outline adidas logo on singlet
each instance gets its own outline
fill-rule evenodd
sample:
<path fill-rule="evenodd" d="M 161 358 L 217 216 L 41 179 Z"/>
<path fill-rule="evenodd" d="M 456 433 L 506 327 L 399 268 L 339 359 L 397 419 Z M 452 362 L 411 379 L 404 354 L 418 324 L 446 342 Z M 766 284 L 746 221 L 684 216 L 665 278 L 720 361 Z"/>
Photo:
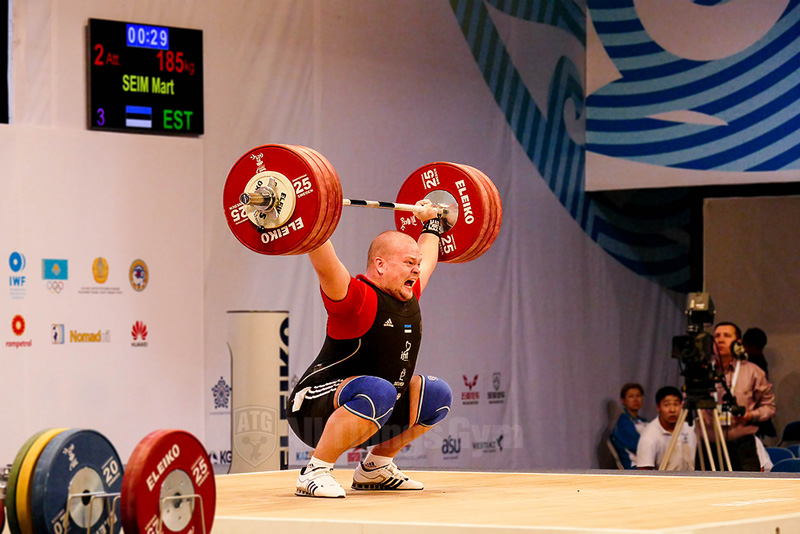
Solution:
<path fill-rule="evenodd" d="M 385 327 L 393 327 L 393 322 L 392 324 L 391 318 L 390 318 L 386 320 L 386 322 L 382 325 Z"/>

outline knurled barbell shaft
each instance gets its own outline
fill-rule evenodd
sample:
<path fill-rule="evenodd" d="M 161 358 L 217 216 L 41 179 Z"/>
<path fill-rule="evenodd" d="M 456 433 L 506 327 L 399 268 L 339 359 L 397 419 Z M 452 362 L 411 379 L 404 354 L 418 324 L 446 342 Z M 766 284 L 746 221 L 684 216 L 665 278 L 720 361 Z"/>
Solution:
<path fill-rule="evenodd" d="M 397 211 L 406 211 L 421 215 L 427 210 L 427 206 L 423 206 L 390 202 L 352 199 L 342 199 L 343 206 L 354 206 L 387 209 L 391 209 Z M 432 207 L 436 209 L 438 217 L 445 216 L 449 209 L 445 206 L 433 204 Z"/>

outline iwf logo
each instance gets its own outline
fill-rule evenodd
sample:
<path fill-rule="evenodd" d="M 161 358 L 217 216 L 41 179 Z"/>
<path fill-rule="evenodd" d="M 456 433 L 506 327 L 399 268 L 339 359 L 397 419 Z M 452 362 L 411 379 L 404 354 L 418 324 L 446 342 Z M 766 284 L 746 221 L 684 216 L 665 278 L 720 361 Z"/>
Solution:
<path fill-rule="evenodd" d="M 25 288 L 26 280 L 26 276 L 21 273 L 25 270 L 26 262 L 25 256 L 20 253 L 15 251 L 9 256 L 9 265 L 13 274 L 9 277 L 10 297 L 13 299 L 24 299 L 26 291 Z"/>

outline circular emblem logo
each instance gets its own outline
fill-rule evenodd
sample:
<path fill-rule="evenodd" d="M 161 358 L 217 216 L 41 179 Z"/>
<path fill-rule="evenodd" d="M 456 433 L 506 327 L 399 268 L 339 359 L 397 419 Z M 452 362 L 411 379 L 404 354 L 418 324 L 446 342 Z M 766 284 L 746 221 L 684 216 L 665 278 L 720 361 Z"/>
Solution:
<path fill-rule="evenodd" d="M 25 329 L 25 322 L 24 318 L 20 315 L 16 315 L 12 320 L 12 329 L 15 335 L 20 336 L 24 333 Z"/>
<path fill-rule="evenodd" d="M 108 263 L 106 259 L 102 257 L 99 257 L 94 260 L 92 268 L 93 276 L 96 283 L 102 284 L 107 281 L 109 269 L 108 268 Z"/>
<path fill-rule="evenodd" d="M 21 253 L 15 251 L 10 255 L 9 259 L 9 263 L 10 267 L 13 272 L 18 272 L 25 268 L 26 261 L 24 255 L 20 254 Z"/>
<path fill-rule="evenodd" d="M 143 260 L 137 259 L 131 265 L 129 272 L 129 280 L 134 290 L 139 291 L 143 291 L 147 286 L 149 278 L 149 274 L 147 266 Z"/>

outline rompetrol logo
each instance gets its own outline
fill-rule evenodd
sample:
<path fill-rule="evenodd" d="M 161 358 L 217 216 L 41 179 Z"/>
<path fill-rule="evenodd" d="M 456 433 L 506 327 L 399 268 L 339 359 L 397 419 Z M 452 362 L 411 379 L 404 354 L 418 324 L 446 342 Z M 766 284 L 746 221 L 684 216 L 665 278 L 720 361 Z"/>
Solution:
<path fill-rule="evenodd" d="M 70 330 L 70 343 L 91 343 L 110 342 L 110 330 L 91 332 L 79 332 L 76 330 Z"/>
<path fill-rule="evenodd" d="M 132 262 L 129 271 L 129 278 L 131 285 L 135 291 L 143 291 L 147 286 L 149 279 L 149 272 L 146 264 L 142 259 L 137 259 Z"/>
<path fill-rule="evenodd" d="M 16 336 L 21 336 L 25 331 L 25 326 L 26 326 L 24 318 L 20 315 L 15 315 L 12 321 L 12 330 Z"/>
<path fill-rule="evenodd" d="M 92 269 L 94 280 L 99 284 L 103 284 L 107 281 L 109 272 L 109 268 L 108 263 L 106 259 L 102 257 L 97 257 L 93 262 Z"/>

